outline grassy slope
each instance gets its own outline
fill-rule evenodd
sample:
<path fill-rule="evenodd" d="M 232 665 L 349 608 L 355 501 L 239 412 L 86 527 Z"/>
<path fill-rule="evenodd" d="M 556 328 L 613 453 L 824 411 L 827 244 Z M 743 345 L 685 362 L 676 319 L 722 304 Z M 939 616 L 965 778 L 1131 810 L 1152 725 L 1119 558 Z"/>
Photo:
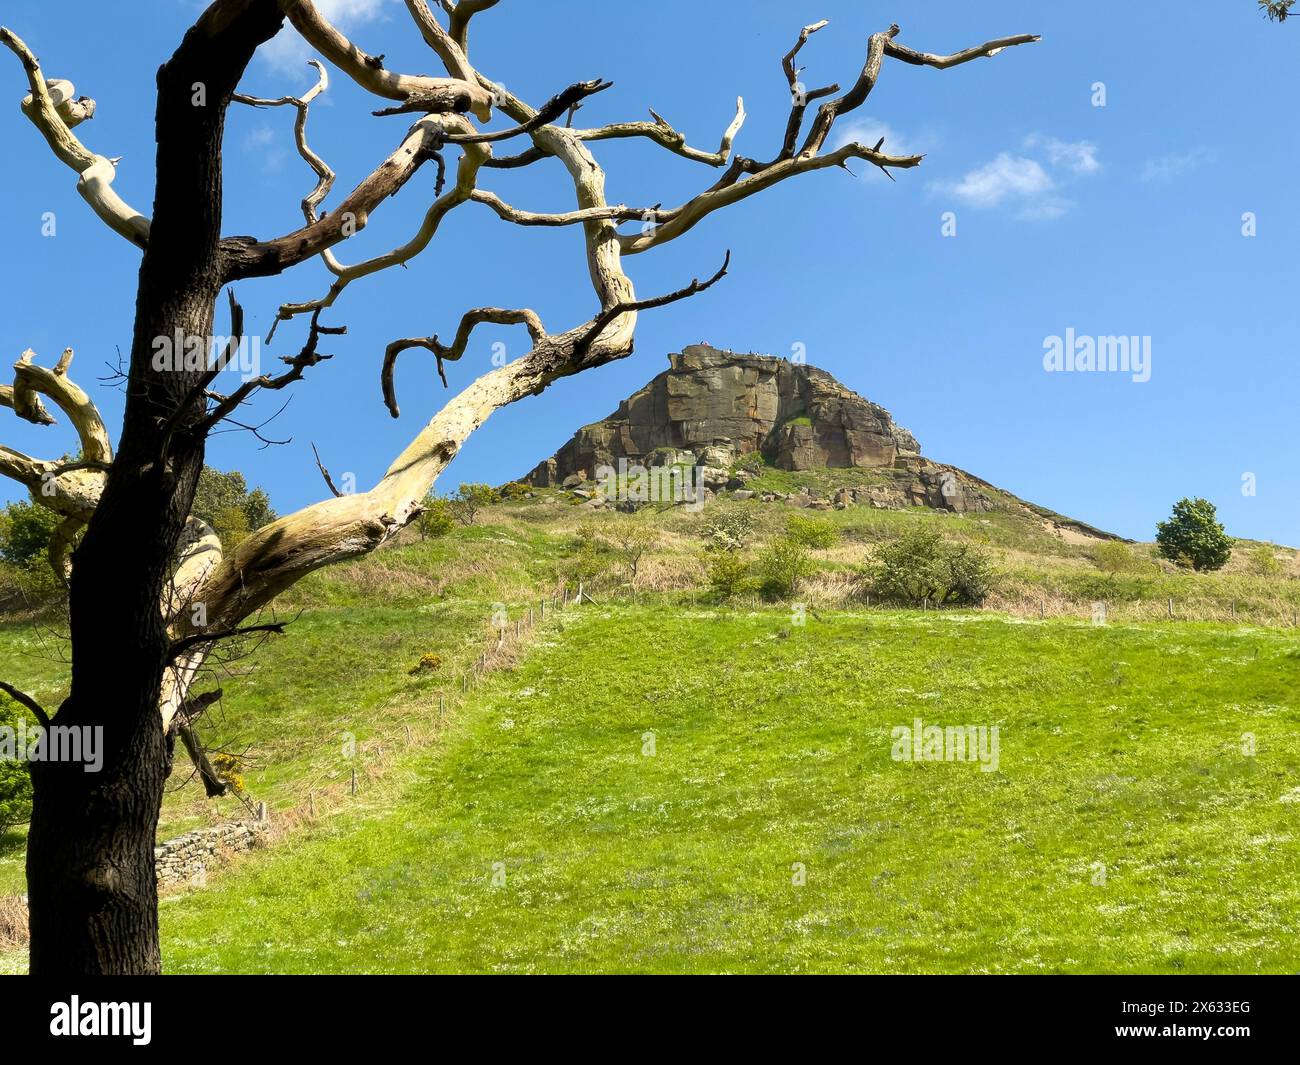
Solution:
<path fill-rule="evenodd" d="M 252 858 L 207 890 L 164 906 L 165 953 L 172 971 L 672 970 L 1051 971 L 1292 971 L 1300 888 L 1295 802 L 1300 756 L 1296 640 L 1284 633 L 1203 625 L 1105 627 L 1013 621 L 971 615 L 839 614 L 798 629 L 781 610 L 732 614 L 628 607 L 573 616 L 515 672 L 480 688 L 440 756 L 411 755 L 402 767 L 410 785 L 391 809 L 345 815 Z M 919 716 L 936 723 L 1001 726 L 1001 772 L 985 774 L 970 764 L 903 764 L 890 760 L 890 728 Z M 1243 756 L 1241 735 L 1257 736 L 1258 756 Z M 656 756 L 642 756 L 644 732 L 656 732 Z M 794 862 L 807 866 L 807 886 L 792 885 Z M 504 862 L 505 886 L 491 886 L 495 862 Z M 1093 885 L 1097 862 L 1107 865 L 1106 886 Z"/>

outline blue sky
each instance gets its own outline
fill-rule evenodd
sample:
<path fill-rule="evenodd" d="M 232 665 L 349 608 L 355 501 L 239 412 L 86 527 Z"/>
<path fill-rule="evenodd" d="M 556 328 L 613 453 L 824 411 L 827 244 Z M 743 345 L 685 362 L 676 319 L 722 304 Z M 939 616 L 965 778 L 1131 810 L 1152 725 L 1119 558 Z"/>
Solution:
<path fill-rule="evenodd" d="M 654 106 L 698 146 L 713 150 L 741 94 L 750 116 L 736 150 L 766 158 L 778 147 L 789 103 L 778 61 L 805 22 L 832 20 L 802 52 L 808 84 L 852 83 L 870 34 L 897 20 L 909 46 L 943 53 L 1011 33 L 1042 33 L 1043 42 L 944 72 L 888 62 L 875 94 L 842 128 L 928 157 L 892 184 L 877 173 L 821 172 L 787 183 L 711 219 L 680 240 L 628 262 L 640 295 L 653 295 L 712 272 L 731 248 L 733 273 L 701 298 L 641 316 L 636 354 L 499 413 L 474 436 L 439 485 L 516 477 L 667 366 L 665 355 L 693 342 L 787 356 L 797 352 L 894 413 L 933 458 L 960 466 L 1037 503 L 1144 540 L 1181 495 L 1210 497 L 1234 535 L 1299 543 L 1300 479 L 1295 463 L 1296 327 L 1294 288 L 1296 138 L 1293 119 L 1300 26 L 1267 24 L 1250 1 L 1097 3 L 813 0 L 505 2 L 476 21 L 472 57 L 484 73 L 538 104 L 572 81 L 601 75 L 617 83 L 583 110 L 584 125 L 644 116 Z M 392 421 L 380 401 L 379 359 L 391 338 L 451 332 L 468 306 L 531 306 L 557 331 L 594 314 L 578 232 L 517 229 L 473 203 L 454 213 L 422 259 L 351 286 L 325 321 L 348 326 L 267 432 L 292 443 L 264 451 L 243 432 L 213 438 L 209 462 L 246 471 L 283 512 L 323 497 L 312 441 L 332 471 L 370 485 L 444 398 L 430 362 L 411 352 L 397 374 L 403 417 Z M 0 185 L 10 224 L 0 248 L 0 349 L 8 360 L 30 346 L 49 365 L 67 345 L 77 349 L 74 377 L 92 392 L 116 432 L 122 397 L 103 377 L 130 340 L 138 252 L 101 226 L 15 104 L 26 88 L 16 60 L 0 53 L 0 129 L 8 154 Z M 52 77 L 68 77 L 100 110 L 78 133 L 94 151 L 123 158 L 115 188 L 146 212 L 152 200 L 153 74 L 202 6 L 187 0 L 103 4 L 5 0 L 3 21 L 28 41 Z M 299 201 L 314 181 L 292 148 L 290 111 L 234 109 L 227 134 L 225 231 L 268 237 L 297 227 Z M 408 121 L 369 117 L 376 102 L 340 75 L 311 113 L 310 141 L 340 174 L 327 209 L 396 146 Z M 643 141 L 596 144 L 613 202 L 674 204 L 712 183 L 718 175 Z M 333 0 L 319 5 L 392 69 L 427 73 L 437 68 L 398 0 Z M 1067 333 L 1151 337 L 1150 381 L 1118 373 L 1045 373 L 1044 341 Z M 419 176 L 339 253 L 351 262 L 406 241 L 432 196 L 432 174 Z M 480 184 L 527 210 L 569 209 L 573 192 L 554 162 L 515 172 L 485 172 Z M 265 332 L 279 303 L 323 294 L 328 274 L 315 262 L 282 277 L 239 286 L 252 329 Z M 286 36 L 253 61 L 244 91 L 273 96 L 305 91 L 314 81 L 303 50 Z M 0 443 L 51 458 L 70 447 L 66 426 L 39 430 L 2 411 Z M 524 331 L 484 328 L 450 376 L 454 389 L 490 365 L 494 342 L 522 355 Z M 302 324 L 283 327 L 267 355 L 285 354 L 301 345 Z M 284 397 L 268 396 L 251 416 L 272 414 Z M 956 214 L 956 236 L 943 236 L 944 212 Z M 54 212 L 56 235 L 41 234 L 45 213 Z M 1254 215 L 1257 236 L 1242 235 L 1245 214 Z"/>

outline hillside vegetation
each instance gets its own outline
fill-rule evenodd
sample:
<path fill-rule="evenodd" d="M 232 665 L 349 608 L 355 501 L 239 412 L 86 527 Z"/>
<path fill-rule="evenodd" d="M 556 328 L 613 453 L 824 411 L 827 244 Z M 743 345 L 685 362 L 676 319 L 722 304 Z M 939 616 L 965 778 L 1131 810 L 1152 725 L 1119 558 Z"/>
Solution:
<path fill-rule="evenodd" d="M 159 837 L 246 814 L 245 802 L 266 801 L 278 838 L 163 908 L 172 970 L 610 969 L 1098 969 L 1281 970 L 1281 930 L 1296 919 L 1297 643 L 1292 621 L 1300 600 L 1295 552 L 1275 548 L 1276 570 L 1260 573 L 1258 545 L 1241 544 L 1225 571 L 1193 575 L 1158 560 L 1149 545 L 1102 544 L 1019 508 L 961 516 L 921 509 L 808 511 L 755 500 L 625 514 L 576 506 L 567 492 L 545 491 L 480 511 L 474 524 L 422 542 L 416 529 L 378 555 L 314 574 L 276 606 L 290 633 L 230 662 L 223 702 L 203 720 L 204 741 L 231 756 L 246 796 L 207 800 L 180 751 Z M 935 612 L 872 599 L 869 559 L 917 528 L 988 554 L 994 579 L 981 607 Z M 47 608 L 0 625 L 0 675 L 56 706 L 66 679 L 59 612 Z M 891 761 L 889 730 L 920 717 L 939 724 L 1001 727 L 1001 769 Z M 763 594 L 759 563 L 767 549 L 790 538 L 792 515 L 830 527 L 784 602 Z M 750 517 L 736 594 L 723 602 L 710 584 L 710 527 L 730 511 Z M 22 892 L 22 832 L 0 845 L 0 895 Z M 581 583 L 596 602 L 555 612 L 550 598 Z M 539 623 L 516 642 L 513 627 L 532 607 Z M 1107 602 L 1106 626 L 1092 624 L 1094 602 Z M 641 755 L 644 734 L 655 733 L 656 755 Z M 806 866 L 806 884 L 792 887 L 794 864 Z M 465 688 L 485 650 L 487 672 Z"/>

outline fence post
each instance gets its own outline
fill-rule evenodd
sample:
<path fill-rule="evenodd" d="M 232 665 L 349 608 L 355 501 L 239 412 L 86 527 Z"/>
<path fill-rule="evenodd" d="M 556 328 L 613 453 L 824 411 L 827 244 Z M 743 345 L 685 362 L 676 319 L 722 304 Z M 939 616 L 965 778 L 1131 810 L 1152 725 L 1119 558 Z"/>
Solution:
<path fill-rule="evenodd" d="M 438 718 L 441 722 L 444 712 L 444 693 L 439 692 L 438 709 Z"/>
<path fill-rule="evenodd" d="M 1045 602 L 1042 600 L 1040 600 L 1040 619 L 1045 619 Z"/>
<path fill-rule="evenodd" d="M 356 770 L 354 766 L 351 771 L 351 793 L 354 797 L 356 794 Z"/>
<path fill-rule="evenodd" d="M 1174 615 L 1173 606 L 1173 602 L 1172 598 L 1168 598 L 1167 602 L 1168 618 L 1173 619 Z"/>
<path fill-rule="evenodd" d="M 1237 616 L 1236 605 L 1235 599 L 1231 603 L 1231 617 L 1235 620 Z"/>

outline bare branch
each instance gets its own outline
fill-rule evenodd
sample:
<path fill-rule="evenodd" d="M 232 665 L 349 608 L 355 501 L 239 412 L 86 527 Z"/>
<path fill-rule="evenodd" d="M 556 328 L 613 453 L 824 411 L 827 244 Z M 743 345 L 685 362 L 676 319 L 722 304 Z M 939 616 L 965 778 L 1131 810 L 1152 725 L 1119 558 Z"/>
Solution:
<path fill-rule="evenodd" d="M 909 64 L 929 66 L 939 69 L 947 69 L 980 58 L 993 57 L 1006 48 L 1039 41 L 1040 35 L 1023 34 L 998 39 L 945 56 L 917 51 L 891 40 L 886 45 L 886 54 Z"/>
<path fill-rule="evenodd" d="M 51 723 L 50 717 L 41 705 L 33 698 L 7 682 L 0 681 L 0 689 L 29 710 L 37 719 L 42 726 L 48 728 Z"/>
<path fill-rule="evenodd" d="M 383 58 L 370 55 L 361 50 L 324 18 L 309 0 L 280 0 L 281 9 L 296 29 L 317 51 L 361 86 L 376 95 L 400 101 L 418 98 L 426 103 L 421 109 L 433 113 L 461 113 L 472 110 L 480 120 L 486 121 L 492 109 L 492 94 L 477 84 L 455 78 L 435 78 L 394 73 L 383 67 Z"/>
<path fill-rule="evenodd" d="M 368 223 L 370 213 L 387 198 L 396 194 L 426 162 L 434 157 L 442 142 L 444 117 L 431 115 L 419 121 L 410 129 L 397 149 L 374 171 L 357 186 L 335 211 L 289 234 L 267 241 L 259 241 L 250 237 L 225 237 L 221 243 L 225 258 L 225 275 L 227 281 L 278 274 L 294 265 L 330 249 L 364 229 Z"/>
<path fill-rule="evenodd" d="M 730 181 L 725 180 L 677 208 L 659 212 L 664 223 L 645 233 L 622 235 L 620 239 L 624 254 L 638 254 L 677 238 L 691 229 L 710 214 L 756 194 L 780 182 L 797 175 L 844 165 L 849 159 L 859 158 L 881 168 L 907 169 L 921 165 L 922 156 L 894 157 L 854 141 L 824 156 L 803 155 L 763 165 L 747 160 L 736 160 L 728 174 Z M 749 168 L 754 175 L 743 181 L 734 180 Z"/>
<path fill-rule="evenodd" d="M 275 622 L 225 630 L 217 632 L 195 634 L 174 642 L 168 650 L 167 657 L 169 661 L 173 661 L 190 649 L 244 636 L 260 633 L 283 635 L 287 623 Z"/>
<path fill-rule="evenodd" d="M 610 88 L 614 83 L 598 79 L 573 84 L 557 94 L 544 104 L 532 118 L 510 129 L 486 133 L 477 132 L 445 135 L 446 143 L 469 144 L 482 144 L 495 143 L 529 133 L 560 117 L 588 97 Z M 377 116 L 427 110 L 417 97 L 405 104 L 373 112 Z"/>
<path fill-rule="evenodd" d="M 505 203 L 495 194 L 486 190 L 476 189 L 471 196 L 472 201 L 489 206 L 501 219 L 523 226 L 561 227 L 593 221 L 610 220 L 619 222 L 636 221 L 658 221 L 658 205 L 653 208 L 630 208 L 624 205 L 586 209 L 561 213 L 538 213 L 523 211 Z"/>
<path fill-rule="evenodd" d="M 347 331 L 347 326 L 327 327 L 319 324 L 320 311 L 316 310 L 312 317 L 307 341 L 297 355 L 282 357 L 281 361 L 291 368 L 284 373 L 274 377 L 264 374 L 244 382 L 230 396 L 218 398 L 214 408 L 208 412 L 195 429 L 195 433 L 206 434 L 221 421 L 229 416 L 258 390 L 278 391 L 301 379 L 307 369 L 334 357 L 317 351 L 321 335 L 344 335 Z"/>
<path fill-rule="evenodd" d="M 463 356 L 472 332 L 477 325 L 487 323 L 506 325 L 526 325 L 535 346 L 548 336 L 540 319 L 534 311 L 526 309 L 479 308 L 468 312 L 463 316 L 452 345 L 448 347 L 440 343 L 437 336 L 422 338 L 408 338 L 391 342 L 386 349 L 381 376 L 384 401 L 394 419 L 401 415 L 396 399 L 393 373 L 398 356 L 405 351 L 417 347 L 425 348 L 435 355 L 439 374 L 445 387 L 447 381 L 443 367 L 444 361 L 457 361 Z"/>
<path fill-rule="evenodd" d="M 324 66 L 316 59 L 307 60 L 318 72 L 318 83 L 301 97 L 284 97 L 276 99 L 264 99 L 238 94 L 231 98 L 236 102 L 255 107 L 293 106 L 297 112 L 295 123 L 295 142 L 299 153 L 316 174 L 318 179 L 316 187 L 303 200 L 301 206 L 305 219 L 309 225 L 317 221 L 317 210 L 331 189 L 336 178 L 335 172 L 309 147 L 306 137 L 306 126 L 310 103 L 328 88 L 328 74 Z"/>
<path fill-rule="evenodd" d="M 499 0 L 460 0 L 450 10 L 451 17 L 449 31 L 452 38 L 467 55 L 468 53 L 468 32 L 471 19 L 479 13 L 496 6 Z"/>
<path fill-rule="evenodd" d="M 321 474 L 332 494 L 337 498 L 342 496 L 343 494 L 336 486 L 329 472 L 322 462 L 318 450 L 313 442 L 312 448 L 316 463 Z"/>
<path fill-rule="evenodd" d="M 708 152 L 688 146 L 685 136 L 652 110 L 653 122 L 634 122 L 616 123 L 596 128 L 573 131 L 583 141 L 593 141 L 639 137 L 648 138 L 682 157 L 716 167 L 724 166 L 730 158 L 733 144 L 747 117 L 742 96 L 738 97 L 735 116 L 723 135 L 717 152 Z M 501 166 L 502 160 L 495 164 Z"/>
<path fill-rule="evenodd" d="M 458 165 L 455 185 L 443 194 L 440 180 L 436 199 L 426 212 L 419 230 L 409 241 L 387 253 L 350 266 L 342 266 L 328 257 L 325 261 L 337 278 L 325 296 L 315 300 L 282 306 L 277 313 L 277 323 L 305 313 L 310 313 L 330 307 L 352 281 L 397 265 L 403 265 L 426 249 L 436 234 L 443 218 L 453 209 L 468 200 L 473 192 L 478 171 L 488 157 L 490 149 L 480 145 L 467 145 Z M 460 131 L 471 131 L 472 127 L 466 120 L 457 116 L 431 116 L 416 123 L 415 129 L 442 124 Z M 324 224 L 340 216 L 341 208 L 320 222 Z M 268 340 L 274 335 L 274 326 Z"/>
<path fill-rule="evenodd" d="M 694 279 L 685 287 L 665 295 L 643 300 L 631 300 L 618 303 L 602 312 L 595 320 L 588 332 L 582 336 L 574 346 L 573 353 L 575 360 L 583 360 L 595 339 L 616 319 L 630 313 L 666 306 L 706 291 L 727 275 L 729 269 L 731 254 L 728 249 L 721 267 L 711 278 L 704 282 Z"/>
<path fill-rule="evenodd" d="M 77 191 L 109 227 L 141 248 L 147 243 L 150 225 L 146 217 L 126 204 L 111 187 L 117 171 L 115 162 L 88 150 L 71 131 L 71 127 L 93 116 L 95 109 L 94 102 L 85 98 L 72 101 L 73 87 L 69 81 L 47 82 L 35 57 L 25 43 L 7 28 L 0 27 L 0 41 L 20 59 L 27 74 L 31 92 L 23 102 L 22 110 L 43 135 L 58 158 L 79 175 Z"/>

